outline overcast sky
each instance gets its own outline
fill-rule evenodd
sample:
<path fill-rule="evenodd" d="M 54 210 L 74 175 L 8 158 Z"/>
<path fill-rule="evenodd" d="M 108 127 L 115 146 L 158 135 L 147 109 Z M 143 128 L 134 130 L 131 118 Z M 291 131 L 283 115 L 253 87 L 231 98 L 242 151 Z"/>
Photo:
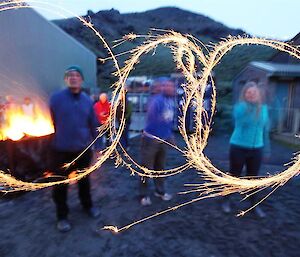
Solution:
<path fill-rule="evenodd" d="M 141 0 L 137 1 L 129 0 L 112 0 L 108 1 L 96 0 L 46 0 L 53 4 L 57 4 L 79 15 L 84 15 L 88 9 L 92 10 L 96 12 L 100 10 L 105 10 L 113 8 L 118 10 L 122 13 L 135 12 L 139 12 L 165 6 L 174 6 L 197 13 L 203 14 L 232 28 L 240 28 L 253 35 L 286 40 L 295 36 L 300 30 L 300 0 L 211 0 Z M 47 12 L 41 13 L 49 19 L 57 18 L 59 17 Z"/>

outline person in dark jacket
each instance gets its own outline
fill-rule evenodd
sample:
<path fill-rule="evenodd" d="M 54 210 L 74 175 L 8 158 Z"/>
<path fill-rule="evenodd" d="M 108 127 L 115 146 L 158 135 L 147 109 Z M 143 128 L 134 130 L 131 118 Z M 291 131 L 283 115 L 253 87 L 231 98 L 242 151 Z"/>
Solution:
<path fill-rule="evenodd" d="M 120 142 L 124 149 L 129 149 L 129 130 L 131 122 L 132 109 L 132 105 L 128 98 L 127 92 L 126 91 L 125 100 L 125 106 L 124 114 L 125 124 L 124 129 L 122 135 L 120 139 Z M 123 109 L 121 104 L 119 104 L 117 108 L 116 115 L 119 124 L 120 124 L 122 119 L 122 113 Z"/>
<path fill-rule="evenodd" d="M 71 66 L 66 70 L 64 79 L 67 86 L 68 87 L 52 95 L 50 99 L 50 108 L 55 131 L 52 143 L 52 154 L 53 172 L 57 175 L 65 179 L 74 171 L 88 167 L 92 159 L 92 150 L 87 150 L 69 169 L 62 168 L 63 165 L 72 161 L 86 148 L 97 134 L 96 128 L 98 124 L 93 109 L 93 104 L 89 97 L 82 90 L 82 85 L 84 78 L 81 68 L 77 66 Z M 68 184 L 63 184 L 53 187 L 53 199 L 56 205 L 57 223 L 57 229 L 62 232 L 69 231 L 72 227 L 68 219 L 68 215 L 69 209 L 67 203 L 67 196 Z M 79 193 L 79 198 L 84 209 L 90 216 L 95 217 L 100 216 L 99 208 L 93 207 L 90 191 L 90 186 L 89 177 L 88 176 L 78 181 Z"/>
<path fill-rule="evenodd" d="M 172 132 L 174 116 L 174 103 L 175 87 L 173 82 L 167 78 L 162 77 L 155 81 L 153 87 L 153 95 L 150 99 L 148 104 L 145 127 L 142 137 L 141 150 L 141 165 L 149 169 L 159 171 L 164 170 L 166 158 L 167 148 L 163 142 L 157 139 L 158 138 L 165 141 L 173 142 L 173 130 Z M 152 204 L 148 191 L 148 177 L 141 177 L 140 182 L 140 201 L 141 205 L 146 206 Z M 165 201 L 170 201 L 172 197 L 169 193 L 165 193 L 164 178 L 154 178 L 155 190 L 154 195 Z"/>

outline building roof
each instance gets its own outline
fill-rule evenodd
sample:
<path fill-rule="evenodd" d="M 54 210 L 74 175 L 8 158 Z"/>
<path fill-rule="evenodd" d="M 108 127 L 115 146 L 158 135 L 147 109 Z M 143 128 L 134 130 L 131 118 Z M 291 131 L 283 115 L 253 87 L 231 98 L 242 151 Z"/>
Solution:
<path fill-rule="evenodd" d="M 250 65 L 254 67 L 258 68 L 267 72 L 269 76 L 273 76 L 290 77 L 300 77 L 300 65 L 298 64 L 285 64 L 270 62 L 251 62 Z"/>

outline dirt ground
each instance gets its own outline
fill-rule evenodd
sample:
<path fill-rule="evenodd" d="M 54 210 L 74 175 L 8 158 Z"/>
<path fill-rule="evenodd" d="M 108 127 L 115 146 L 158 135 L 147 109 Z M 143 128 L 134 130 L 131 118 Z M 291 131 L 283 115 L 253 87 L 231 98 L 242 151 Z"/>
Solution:
<path fill-rule="evenodd" d="M 122 168 L 115 169 L 113 161 L 109 160 L 97 171 L 91 175 L 94 204 L 102 208 L 102 215 L 95 221 L 82 212 L 77 195 L 77 185 L 71 185 L 69 192 L 70 219 L 74 227 L 69 233 L 59 233 L 55 226 L 55 212 L 54 205 L 51 199 L 51 189 L 46 189 L 35 192 L 31 192 L 10 200 L 0 199 L 0 218 L 1 224 L 0 257 L 100 257 L 104 256 L 149 257 L 177 256 L 190 257 L 253 257 L 259 256 L 266 257 L 298 257 L 300 240 L 300 180 L 295 178 L 268 198 L 261 206 L 268 216 L 260 220 L 253 212 L 241 218 L 235 216 L 239 209 L 246 207 L 246 203 L 241 203 L 239 195 L 234 197 L 234 212 L 230 214 L 223 214 L 221 207 L 221 199 L 213 199 L 201 201 L 165 215 L 147 221 L 119 234 L 115 234 L 100 229 L 106 225 L 115 225 L 120 227 L 169 207 L 196 197 L 196 195 L 177 195 L 178 192 L 185 190 L 184 183 L 202 182 L 196 172 L 191 170 L 167 179 L 167 190 L 175 195 L 171 202 L 163 202 L 152 197 L 153 204 L 148 207 L 141 207 L 138 201 L 138 176 L 130 176 L 129 172 Z M 226 170 L 228 166 L 227 156 L 228 152 L 228 137 L 220 136 L 214 136 L 210 141 L 206 151 L 212 162 Z M 262 172 L 274 172 L 282 169 L 281 165 L 292 157 L 292 150 L 273 143 L 273 158 L 263 166 Z M 183 158 L 173 151 L 169 154 L 168 167 L 175 166 L 184 162 Z M 131 146 L 131 153 L 136 156 L 138 152 L 138 140 L 133 140 Z"/>

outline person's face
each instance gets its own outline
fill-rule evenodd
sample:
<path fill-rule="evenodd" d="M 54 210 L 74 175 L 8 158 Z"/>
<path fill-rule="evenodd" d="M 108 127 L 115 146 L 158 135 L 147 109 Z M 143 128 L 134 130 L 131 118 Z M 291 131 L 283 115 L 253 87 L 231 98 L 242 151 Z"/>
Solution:
<path fill-rule="evenodd" d="M 165 95 L 171 97 L 175 96 L 175 86 L 173 82 L 172 81 L 169 81 L 165 82 L 165 83 L 163 87 L 163 91 Z"/>
<path fill-rule="evenodd" d="M 76 71 L 69 71 L 65 78 L 65 82 L 72 92 L 73 93 L 79 93 L 81 91 L 81 87 L 83 82 L 83 80 L 80 73 Z"/>
<path fill-rule="evenodd" d="M 99 97 L 99 99 L 101 103 L 105 103 L 107 100 L 107 95 L 105 94 L 101 94 Z"/>
<path fill-rule="evenodd" d="M 8 103 L 12 103 L 14 100 L 13 96 L 9 95 L 7 97 L 6 95 L 6 100 Z"/>
<path fill-rule="evenodd" d="M 161 85 L 157 83 L 155 83 L 151 86 L 150 91 L 151 89 L 150 93 L 153 94 L 157 94 L 161 92 Z"/>
<path fill-rule="evenodd" d="M 25 98 L 24 103 L 27 105 L 29 105 L 31 102 L 32 101 L 28 98 Z"/>
<path fill-rule="evenodd" d="M 251 87 L 247 89 L 245 93 L 245 100 L 248 102 L 252 103 L 256 103 L 260 102 L 260 93 L 258 89 L 259 88 L 253 87 Z"/>

